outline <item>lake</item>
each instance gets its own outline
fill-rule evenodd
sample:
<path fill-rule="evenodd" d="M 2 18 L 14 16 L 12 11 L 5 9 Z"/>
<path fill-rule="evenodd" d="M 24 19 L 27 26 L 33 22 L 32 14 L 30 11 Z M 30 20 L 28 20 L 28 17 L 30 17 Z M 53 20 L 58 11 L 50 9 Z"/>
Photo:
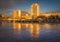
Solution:
<path fill-rule="evenodd" d="M 12 22 L 14 23 L 10 22 L 0 22 L 0 42 L 60 42 L 60 24 L 52 23 L 22 23 Z"/>

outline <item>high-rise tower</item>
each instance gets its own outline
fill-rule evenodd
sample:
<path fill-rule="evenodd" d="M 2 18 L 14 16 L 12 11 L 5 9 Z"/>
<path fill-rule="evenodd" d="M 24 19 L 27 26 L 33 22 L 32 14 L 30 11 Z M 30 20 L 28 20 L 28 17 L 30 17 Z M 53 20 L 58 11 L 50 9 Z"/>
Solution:
<path fill-rule="evenodd" d="M 38 16 L 39 16 L 40 8 L 39 10 L 40 6 L 40 5 L 36 3 L 34 4 L 32 4 L 30 8 L 30 12 L 31 16 L 35 17 Z"/>

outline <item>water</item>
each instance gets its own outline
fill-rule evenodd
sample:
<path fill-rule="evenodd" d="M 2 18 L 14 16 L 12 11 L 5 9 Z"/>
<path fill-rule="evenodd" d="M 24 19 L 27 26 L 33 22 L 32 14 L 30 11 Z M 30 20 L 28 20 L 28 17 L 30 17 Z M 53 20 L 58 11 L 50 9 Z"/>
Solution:
<path fill-rule="evenodd" d="M 43 23 L 40 24 L 36 23 L 18 23 L 12 22 L 14 23 L 9 22 L 11 23 L 7 22 L 0 22 L 0 42 L 60 42 L 60 24 L 55 24 L 45 23 L 41 24 Z"/>

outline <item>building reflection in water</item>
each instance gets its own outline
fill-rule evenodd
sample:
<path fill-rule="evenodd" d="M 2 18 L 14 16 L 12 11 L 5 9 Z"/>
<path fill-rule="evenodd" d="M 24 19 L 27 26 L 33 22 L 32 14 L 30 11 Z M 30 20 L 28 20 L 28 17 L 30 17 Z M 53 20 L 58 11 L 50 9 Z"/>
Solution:
<path fill-rule="evenodd" d="M 31 37 L 38 37 L 40 32 L 40 25 L 38 24 L 33 24 L 21 23 L 15 23 L 14 21 L 13 26 L 14 30 L 16 30 L 20 32 L 21 32 L 22 29 L 27 30 L 25 29 L 29 28 L 29 31 L 31 35 Z M 17 31 L 15 31 L 15 32 L 16 32 Z"/>
<path fill-rule="evenodd" d="M 21 23 L 21 28 L 26 29 L 28 28 L 28 24 L 26 23 Z"/>
<path fill-rule="evenodd" d="M 40 25 L 38 24 L 28 24 L 30 25 L 30 29 L 31 37 L 39 37 L 40 33 L 39 35 L 40 31 Z"/>
<path fill-rule="evenodd" d="M 23 28 L 25 30 L 27 27 L 28 29 L 28 24 L 24 23 L 19 23 L 13 22 L 13 26 L 15 34 L 21 35 L 20 34 Z"/>
<path fill-rule="evenodd" d="M 48 30 L 49 29 L 51 28 L 51 25 L 46 23 L 43 25 L 44 28 Z"/>
<path fill-rule="evenodd" d="M 21 30 L 21 25 L 22 24 L 18 23 L 13 22 L 13 26 L 14 30 Z"/>
<path fill-rule="evenodd" d="M 14 29 L 13 37 L 19 39 L 20 37 L 21 28 L 21 24 L 19 23 L 17 23 L 13 22 L 13 31 Z"/>
<path fill-rule="evenodd" d="M 25 36 L 27 32 L 26 31 L 27 27 L 28 29 L 28 24 L 24 23 L 19 23 L 13 22 L 14 33 L 14 37 L 17 38 L 19 38 L 23 36 L 23 33 Z M 23 32 L 22 33 L 22 31 L 23 31 Z"/>
<path fill-rule="evenodd" d="M 5 22 L 1 22 L 2 24 L 2 26 L 3 28 L 7 26 L 8 23 L 9 26 L 10 23 L 3 21 Z"/>
<path fill-rule="evenodd" d="M 24 23 L 17 23 L 13 22 L 13 27 L 15 31 L 16 29 L 21 30 L 22 28 L 26 28 L 24 29 L 28 28 L 28 24 Z"/>

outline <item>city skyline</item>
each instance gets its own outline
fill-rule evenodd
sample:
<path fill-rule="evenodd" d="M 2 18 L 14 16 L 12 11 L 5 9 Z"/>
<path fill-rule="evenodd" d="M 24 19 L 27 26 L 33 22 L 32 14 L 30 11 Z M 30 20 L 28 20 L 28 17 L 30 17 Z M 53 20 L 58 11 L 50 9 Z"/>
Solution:
<path fill-rule="evenodd" d="M 45 13 L 47 12 L 42 12 L 41 9 L 41 5 L 37 3 L 34 3 L 32 4 L 31 4 L 29 8 L 29 12 L 27 10 L 23 9 L 24 10 L 30 14 L 31 14 L 33 13 L 30 13 L 31 11 L 31 6 L 34 4 L 37 4 L 38 4 L 39 8 L 37 11 L 40 11 L 36 13 Z M 4 11 L 1 13 L 7 16 L 13 16 L 13 11 L 15 10 L 9 9 Z M 14 9 L 17 10 L 23 10 L 21 9 Z M 54 12 L 59 12 L 60 11 L 56 11 Z M 51 11 L 53 12 L 55 11 Z M 0 12 L 1 12 L 1 11 L 0 10 Z M 49 13 L 49 12 L 48 11 L 48 13 Z M 51 13 L 51 12 L 50 11 L 50 13 Z M 34 14 L 35 14 L 35 13 L 34 12 Z"/>
<path fill-rule="evenodd" d="M 60 14 L 60 12 L 58 12 L 56 11 L 56 12 L 41 12 L 41 7 L 40 4 L 37 3 L 34 3 L 32 5 L 31 4 L 29 8 L 30 8 L 30 13 L 27 10 L 16 9 L 10 12 L 10 15 L 8 11 L 7 14 L 5 15 L 5 12 L 2 13 L 2 15 L 8 16 L 7 17 L 16 17 L 17 18 L 17 15 L 18 17 L 21 17 L 23 14 L 25 18 L 25 15 L 27 16 L 27 14 L 35 17 L 37 17 L 37 16 L 44 15 L 44 16 L 57 15 L 58 14 L 60 16 L 59 14 Z M 15 14 L 15 16 L 13 14 Z M 5 11 L 6 11 L 6 10 Z M 8 14 L 8 15 L 7 14 Z M 24 15 L 25 14 L 25 15 Z"/>
<path fill-rule="evenodd" d="M 50 12 L 54 11 L 52 12 L 60 11 L 60 9 L 59 11 L 60 7 L 59 3 L 60 5 L 60 0 L 4 0 L 6 1 L 2 0 L 0 2 L 0 13 L 2 13 L 4 11 L 9 11 L 9 12 L 16 9 L 17 11 L 19 9 L 28 11 L 29 13 L 30 11 L 29 12 L 30 8 L 29 8 L 33 3 L 37 3 L 40 4 L 41 8 L 41 10 L 40 8 L 41 12 Z"/>

